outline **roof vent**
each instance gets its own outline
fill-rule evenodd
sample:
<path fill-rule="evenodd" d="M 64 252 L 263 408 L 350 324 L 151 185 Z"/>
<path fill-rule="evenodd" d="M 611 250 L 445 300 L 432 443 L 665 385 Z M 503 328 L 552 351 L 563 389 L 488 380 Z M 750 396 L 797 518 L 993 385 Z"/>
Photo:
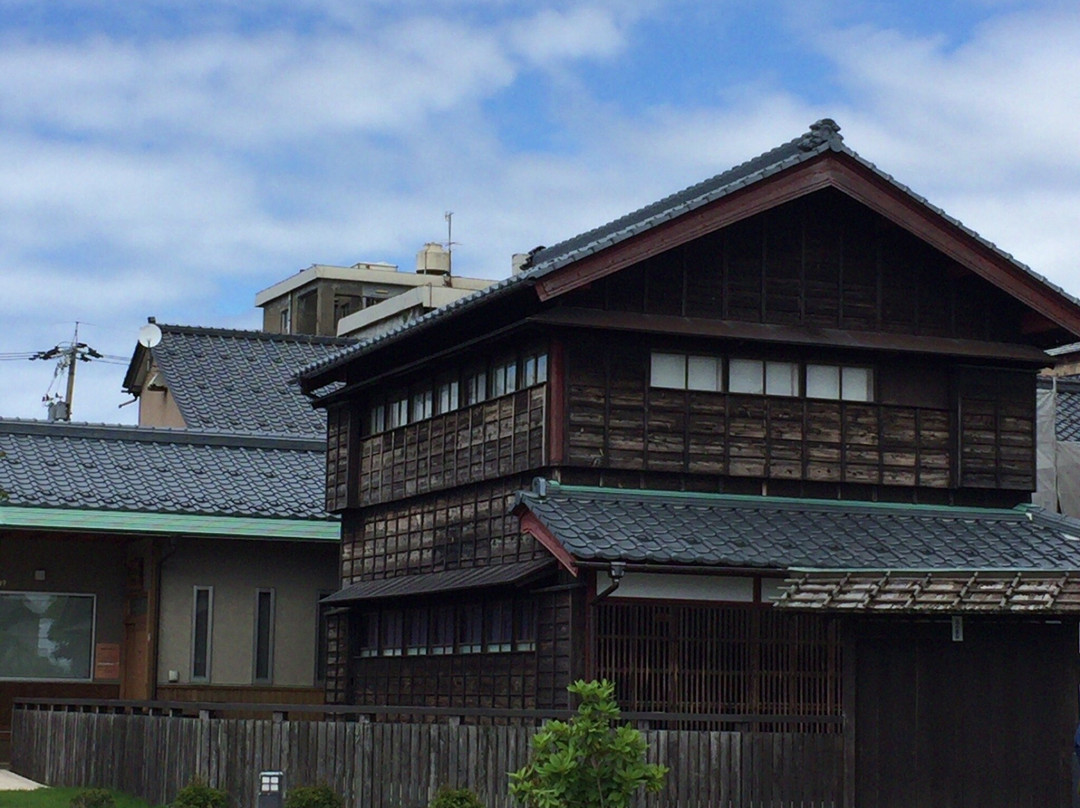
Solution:
<path fill-rule="evenodd" d="M 450 252 L 440 244 L 429 242 L 418 252 L 416 270 L 417 274 L 446 276 L 450 273 Z"/>

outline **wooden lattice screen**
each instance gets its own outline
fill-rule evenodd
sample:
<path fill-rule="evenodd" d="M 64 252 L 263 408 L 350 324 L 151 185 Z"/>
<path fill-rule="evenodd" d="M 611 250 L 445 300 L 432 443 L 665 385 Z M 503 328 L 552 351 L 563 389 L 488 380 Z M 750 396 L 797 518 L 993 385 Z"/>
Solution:
<path fill-rule="evenodd" d="M 615 681 L 621 706 L 625 711 L 728 716 L 732 718 L 706 722 L 711 728 L 767 730 L 774 723 L 777 729 L 804 731 L 838 731 L 837 723 L 787 723 L 761 721 L 761 717 L 841 716 L 841 652 L 836 622 L 824 616 L 780 613 L 761 606 L 719 606 L 703 604 L 623 603 L 612 600 L 596 605 L 596 675 Z"/>

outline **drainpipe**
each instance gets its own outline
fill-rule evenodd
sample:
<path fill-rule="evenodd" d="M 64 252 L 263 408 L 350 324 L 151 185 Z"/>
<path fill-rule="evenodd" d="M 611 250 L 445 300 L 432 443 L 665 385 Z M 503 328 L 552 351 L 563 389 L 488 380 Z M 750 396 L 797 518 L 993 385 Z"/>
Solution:
<path fill-rule="evenodd" d="M 626 563 L 621 561 L 614 561 L 610 563 L 608 574 L 612 582 L 606 589 L 596 595 L 592 602 L 594 605 L 606 598 L 619 588 L 622 579 L 625 573 L 626 567 Z"/>

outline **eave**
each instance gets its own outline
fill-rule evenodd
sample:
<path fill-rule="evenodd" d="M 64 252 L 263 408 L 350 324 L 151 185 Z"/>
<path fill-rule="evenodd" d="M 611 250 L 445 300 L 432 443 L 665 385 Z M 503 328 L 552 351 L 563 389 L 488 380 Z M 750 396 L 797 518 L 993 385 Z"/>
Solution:
<path fill-rule="evenodd" d="M 681 216 L 674 218 L 551 272 L 536 280 L 536 292 L 543 302 L 568 293 L 649 258 L 787 202 L 827 188 L 837 189 L 949 256 L 970 271 L 1027 305 L 1033 312 L 1071 334 L 1080 336 L 1080 306 L 1071 298 L 999 252 L 914 195 L 845 152 L 829 151 L 740 189 Z M 1031 323 L 1031 331 L 1044 330 L 1042 323 Z"/>

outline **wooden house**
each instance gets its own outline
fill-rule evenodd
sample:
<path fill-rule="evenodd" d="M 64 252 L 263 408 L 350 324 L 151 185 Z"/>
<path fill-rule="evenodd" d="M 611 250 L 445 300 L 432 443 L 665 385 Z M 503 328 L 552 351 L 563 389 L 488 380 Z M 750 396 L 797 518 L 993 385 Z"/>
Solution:
<path fill-rule="evenodd" d="M 1080 303 L 854 153 L 827 119 L 802 136 L 717 176 L 532 256 L 513 277 L 414 322 L 305 367 L 300 384 L 328 414 L 327 506 L 342 518 L 341 581 L 328 637 L 327 699 L 337 703 L 497 707 L 563 707 L 568 682 L 580 677 L 612 677 L 625 710 L 647 712 L 664 726 L 783 736 L 788 777 L 776 777 L 772 754 L 748 752 L 742 767 L 774 804 L 1070 806 L 1072 733 L 1077 717 L 1077 617 L 1080 612 L 1080 524 L 1035 509 L 1035 379 L 1049 348 L 1080 336 Z"/>

